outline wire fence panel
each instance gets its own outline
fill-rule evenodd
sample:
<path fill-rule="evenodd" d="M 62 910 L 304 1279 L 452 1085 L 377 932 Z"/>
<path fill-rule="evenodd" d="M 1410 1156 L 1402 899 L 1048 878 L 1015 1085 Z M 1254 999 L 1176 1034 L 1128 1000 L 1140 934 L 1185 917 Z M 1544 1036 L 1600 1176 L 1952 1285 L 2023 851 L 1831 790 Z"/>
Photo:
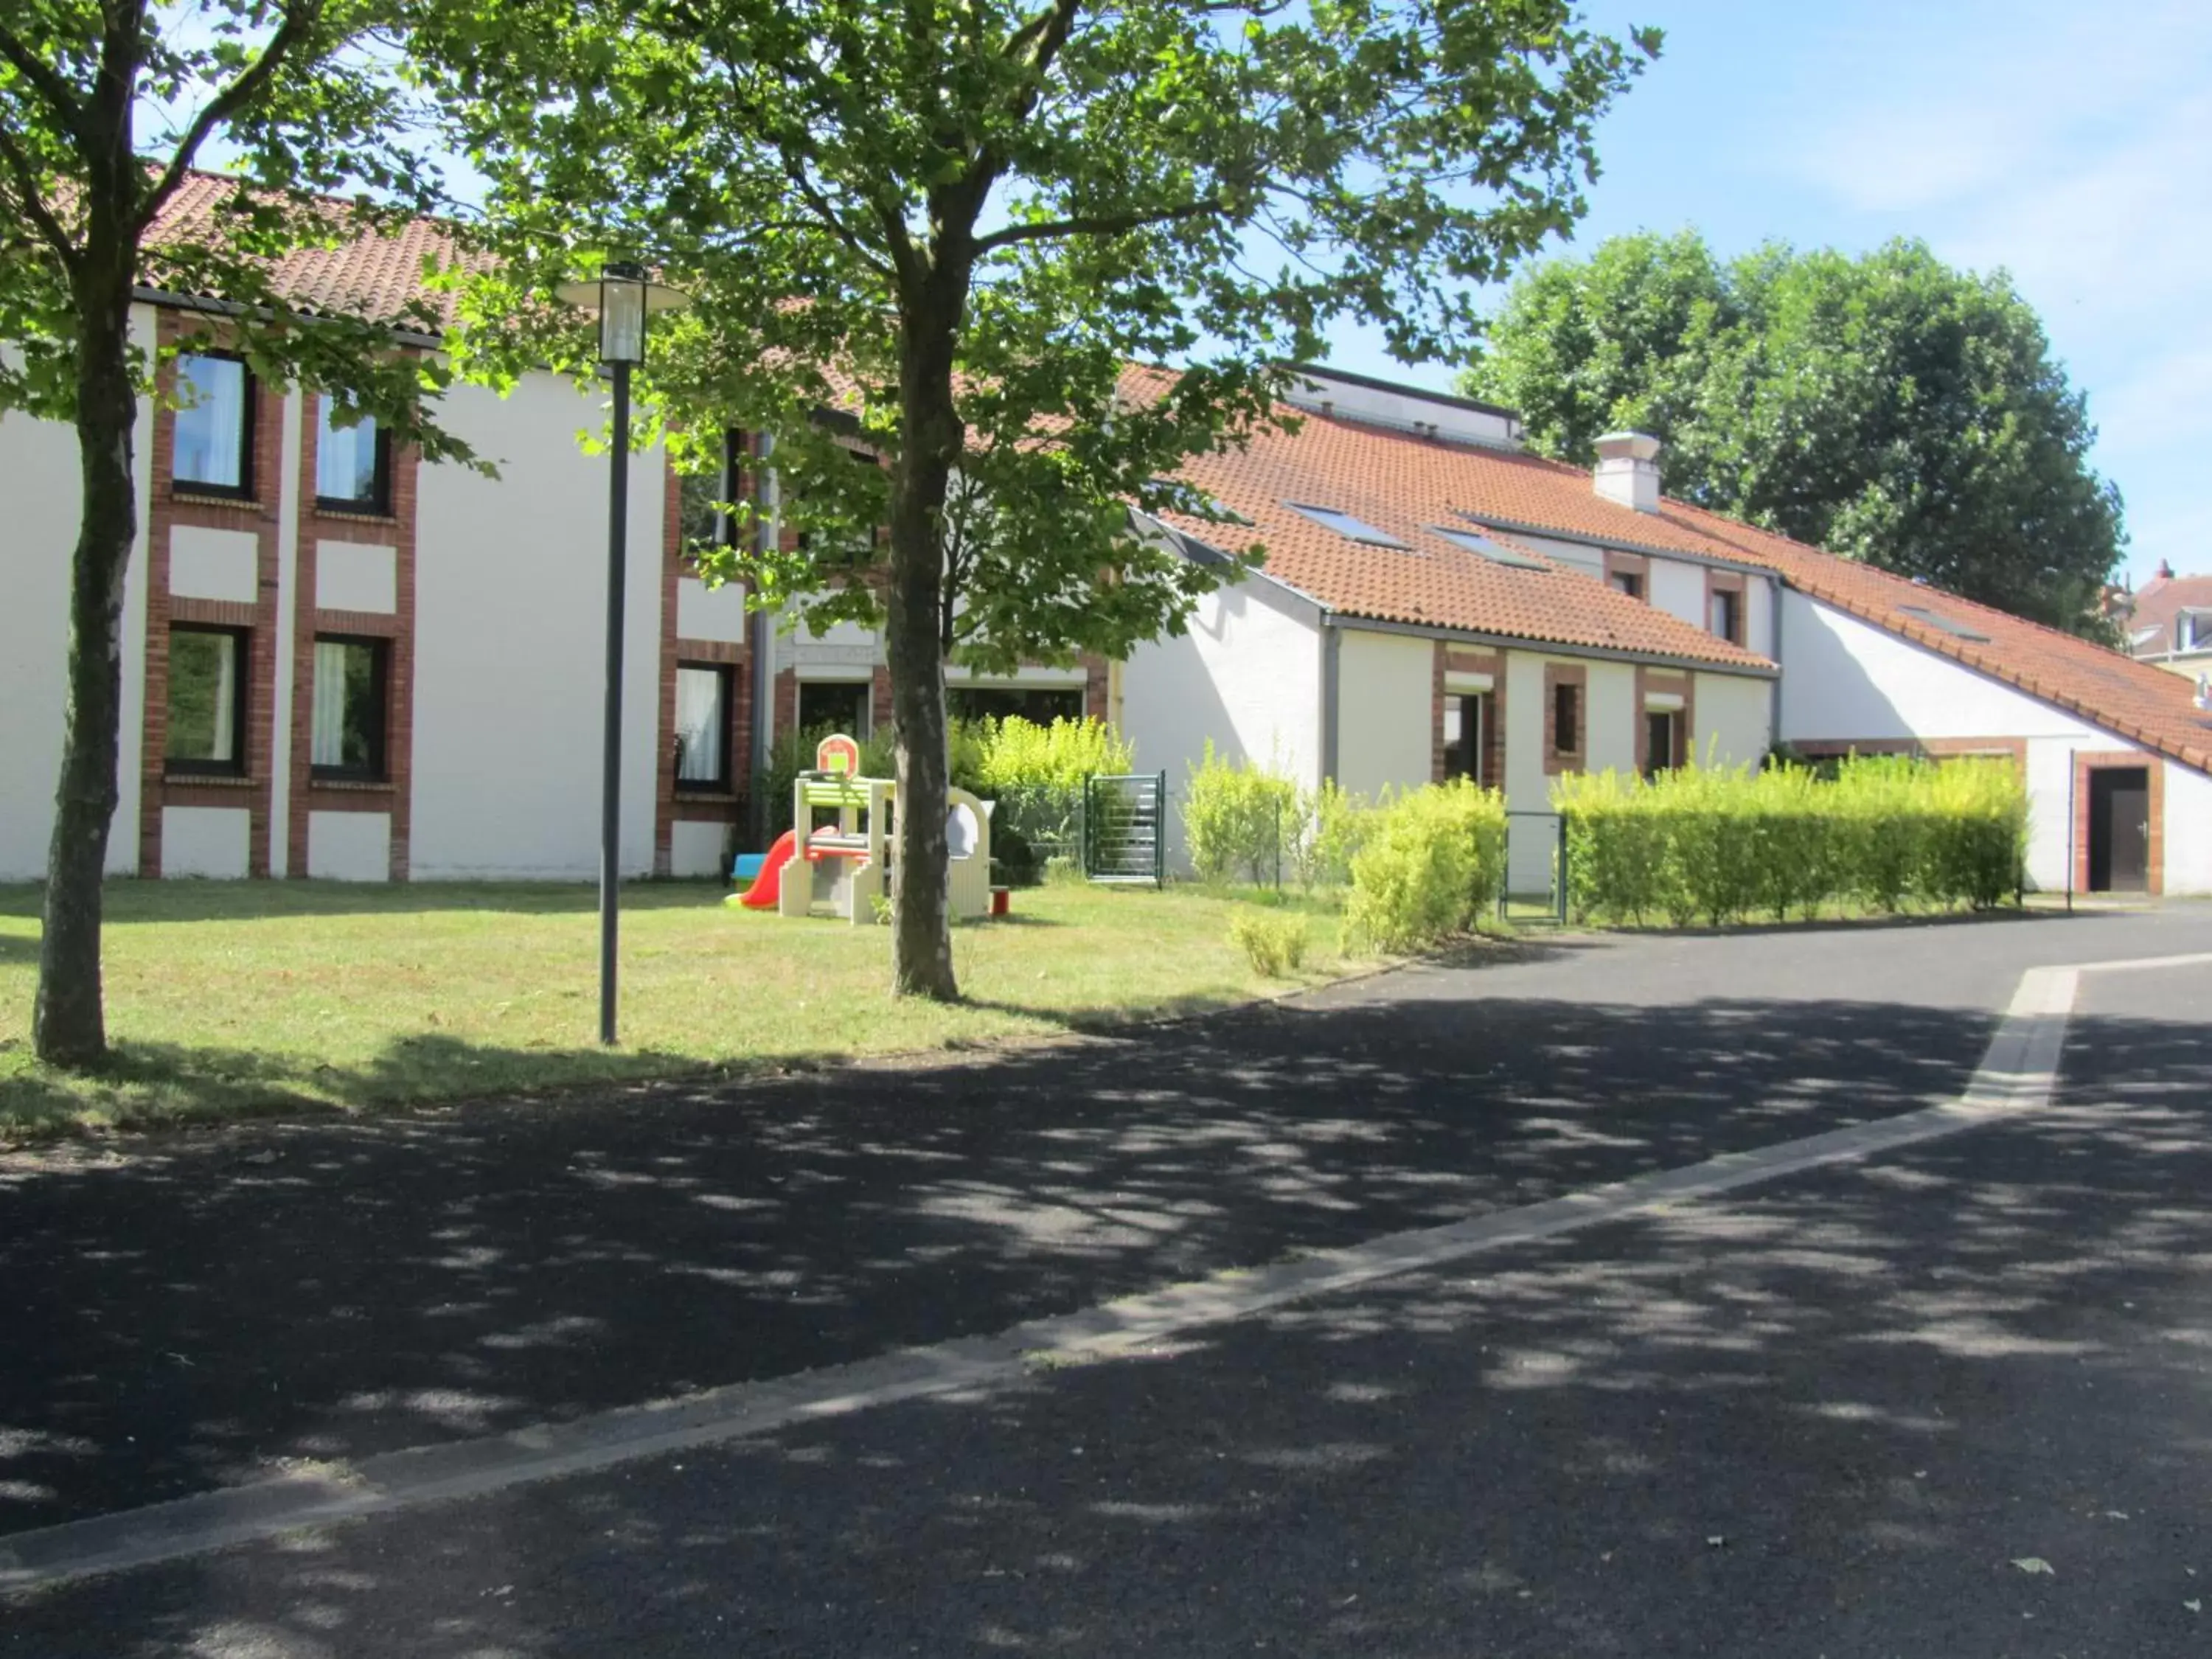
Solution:
<path fill-rule="evenodd" d="M 1505 878 L 1500 890 L 1498 915 L 1508 921 L 1565 926 L 1569 914 L 1569 867 L 1565 820 L 1562 815 L 1551 811 L 1508 811 Z"/>
<path fill-rule="evenodd" d="M 1086 780 L 1082 818 L 1083 869 L 1088 879 L 1101 883 L 1164 884 L 1167 824 L 1165 772 L 1144 775 L 1096 775 Z"/>

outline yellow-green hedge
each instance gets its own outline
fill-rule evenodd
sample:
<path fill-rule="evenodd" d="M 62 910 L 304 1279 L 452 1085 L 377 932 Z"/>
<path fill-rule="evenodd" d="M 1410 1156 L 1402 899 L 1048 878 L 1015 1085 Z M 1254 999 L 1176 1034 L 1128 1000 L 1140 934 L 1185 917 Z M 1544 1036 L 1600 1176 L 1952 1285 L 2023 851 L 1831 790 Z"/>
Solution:
<path fill-rule="evenodd" d="M 1506 817 L 1503 796 L 1463 780 L 1406 791 L 1377 810 L 1364 843 L 1350 860 L 1352 884 L 1345 910 L 1345 935 L 1349 947 L 1373 951 L 1407 951 L 1470 929 L 1494 906 L 1504 878 Z"/>
<path fill-rule="evenodd" d="M 1553 783 L 1553 806 L 1566 817 L 1570 902 L 1580 915 L 1603 921 L 1723 923 L 1752 916 L 1811 916 L 1822 904 L 1855 902 L 1885 913 L 1915 906 L 1991 908 L 2020 890 L 2026 842 L 2027 802 L 2018 769 L 2008 761 L 1920 762 L 1895 757 L 1850 759 L 1828 777 L 1801 767 L 1685 769 L 1649 781 L 1613 773 L 1561 777 Z"/>

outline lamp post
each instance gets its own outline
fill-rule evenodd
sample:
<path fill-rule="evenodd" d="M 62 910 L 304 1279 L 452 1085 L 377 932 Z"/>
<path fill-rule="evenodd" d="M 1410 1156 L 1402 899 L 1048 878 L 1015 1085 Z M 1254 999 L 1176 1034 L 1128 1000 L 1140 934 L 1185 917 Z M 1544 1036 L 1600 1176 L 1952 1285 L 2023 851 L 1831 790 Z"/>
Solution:
<path fill-rule="evenodd" d="M 684 295 L 649 280 L 642 265 L 610 261 L 597 279 L 562 284 L 557 291 L 562 301 L 599 317 L 600 359 L 612 378 L 612 409 L 603 745 L 602 814 L 599 884 L 599 1041 L 609 1046 L 617 1041 L 621 730 L 629 468 L 630 371 L 643 362 L 649 314 L 683 305 Z"/>

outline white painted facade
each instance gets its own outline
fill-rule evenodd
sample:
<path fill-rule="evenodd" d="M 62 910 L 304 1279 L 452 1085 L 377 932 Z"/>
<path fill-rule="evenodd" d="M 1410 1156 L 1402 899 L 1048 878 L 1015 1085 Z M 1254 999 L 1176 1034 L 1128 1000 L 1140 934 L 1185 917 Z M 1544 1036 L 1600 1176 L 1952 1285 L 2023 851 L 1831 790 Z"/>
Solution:
<path fill-rule="evenodd" d="M 424 468 L 418 481 L 412 865 L 418 878 L 580 877 L 595 869 L 599 835 L 608 457 L 580 453 L 574 434 L 601 422 L 597 403 L 551 374 L 533 374 L 505 399 L 477 386 L 455 387 L 443 413 L 448 427 L 500 467 L 496 481 L 458 467 Z M 621 863 L 626 875 L 650 873 L 653 854 L 663 497 L 661 459 L 657 452 L 632 456 L 625 616 Z"/>
<path fill-rule="evenodd" d="M 1346 627 L 1338 630 L 1338 687 L 1337 781 L 1346 791 L 1370 798 L 1430 781 L 1434 752 L 1432 718 L 1435 647 L 1431 638 Z"/>
<path fill-rule="evenodd" d="M 2074 821 L 2076 755 L 2140 751 L 2140 745 L 1932 651 L 1792 591 L 1784 598 L 1784 674 L 1782 682 L 1782 738 L 1787 744 L 1827 747 L 1851 744 L 2017 742 L 2024 748 L 2030 813 L 2029 881 L 2037 890 L 2057 890 L 2067 887 L 2076 836 Z M 2165 766 L 2165 890 L 2170 894 L 2212 894 L 2212 779 L 2187 767 L 2145 754 L 2146 766 Z"/>

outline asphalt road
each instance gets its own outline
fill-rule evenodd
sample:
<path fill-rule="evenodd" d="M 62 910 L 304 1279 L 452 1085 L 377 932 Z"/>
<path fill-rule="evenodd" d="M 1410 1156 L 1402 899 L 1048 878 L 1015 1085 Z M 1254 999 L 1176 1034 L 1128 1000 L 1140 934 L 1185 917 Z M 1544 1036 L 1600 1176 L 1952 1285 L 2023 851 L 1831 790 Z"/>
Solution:
<path fill-rule="evenodd" d="M 2205 1455 L 2212 1447 L 2210 1046 L 2199 1024 L 2212 970 L 2087 980 L 2060 1103 L 2034 1120 L 1206 1331 L 1149 1358 L 1048 1372 L 971 1399 L 934 1401 L 0 1602 L 0 1652 L 506 1655 L 642 1653 L 2160 1654 L 2204 1651 Z M 19 1528 L 261 1473 L 283 1455 L 356 1455 L 938 1339 L 1217 1267 L 1480 1212 L 1910 1109 L 1958 1091 L 2025 965 L 2212 949 L 2212 915 L 2180 909 L 2131 919 L 1607 943 L 1472 970 L 1430 969 L 1152 1037 L 906 1077 L 856 1074 L 716 1099 L 656 1097 L 532 1122 L 496 1112 L 178 1144 L 113 1169 L 19 1173 L 4 1190 L 8 1316 L 0 1480 Z M 407 1389 L 469 1396 L 443 1416 Z"/>

